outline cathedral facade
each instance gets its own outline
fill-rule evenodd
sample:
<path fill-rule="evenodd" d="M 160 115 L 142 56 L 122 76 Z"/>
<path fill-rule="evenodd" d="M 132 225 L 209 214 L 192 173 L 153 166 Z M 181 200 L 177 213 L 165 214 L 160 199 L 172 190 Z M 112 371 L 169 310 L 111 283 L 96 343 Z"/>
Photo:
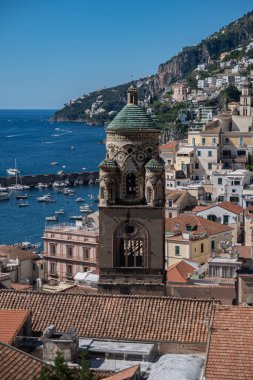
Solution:
<path fill-rule="evenodd" d="M 125 294 L 151 292 L 155 294 L 164 294 L 164 169 L 164 165 L 159 156 L 159 140 L 160 130 L 147 115 L 144 109 L 137 105 L 137 89 L 132 84 L 128 91 L 128 100 L 127 104 L 107 127 L 106 152 L 106 158 L 100 165 L 100 192 L 99 196 L 100 240 L 100 251 L 99 256 L 100 278 L 98 288 L 100 292 L 109 292 Z"/>

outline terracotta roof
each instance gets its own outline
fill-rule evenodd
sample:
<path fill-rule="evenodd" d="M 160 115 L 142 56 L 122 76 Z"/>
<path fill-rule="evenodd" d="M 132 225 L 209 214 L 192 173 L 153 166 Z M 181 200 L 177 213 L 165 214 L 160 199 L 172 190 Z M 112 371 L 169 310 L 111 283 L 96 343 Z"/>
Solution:
<path fill-rule="evenodd" d="M 215 311 L 214 318 L 212 325 L 207 357 L 206 374 L 206 380 L 215 380 L 219 379 L 226 380 L 235 380 L 239 379 L 248 380 L 252 380 L 253 376 L 252 372 L 253 364 L 253 347 L 252 343 L 253 327 L 253 307 L 233 306 L 218 306 Z"/>
<path fill-rule="evenodd" d="M 205 210 L 211 207 L 209 206 L 202 206 L 199 205 L 195 206 L 192 210 L 191 209 L 192 213 L 197 213 Z"/>
<path fill-rule="evenodd" d="M 232 203 L 225 201 L 216 205 L 217 206 L 218 206 L 224 209 L 226 209 L 226 210 L 238 215 L 242 213 L 245 210 L 242 207 Z"/>
<path fill-rule="evenodd" d="M 232 203 L 225 201 L 220 203 L 219 203 L 208 206 L 195 206 L 192 210 L 192 212 L 196 213 L 209 209 L 216 207 L 220 207 L 235 214 L 240 215 L 244 210 L 242 207 Z"/>
<path fill-rule="evenodd" d="M 192 231 L 196 233 L 205 233 L 209 235 L 209 236 L 214 235 L 225 232 L 228 232 L 234 230 L 231 227 L 224 225 L 211 221 L 199 216 L 193 215 L 182 214 L 175 218 L 165 220 L 165 232 L 184 232 L 186 229 L 186 225 L 190 225 L 192 227 Z"/>
<path fill-rule="evenodd" d="M 0 310 L 0 341 L 5 343 L 12 344 L 15 338 L 21 329 L 28 318 L 30 314 L 30 310 Z"/>
<path fill-rule="evenodd" d="M 18 290 L 29 290 L 33 289 L 33 286 L 28 284 L 15 283 L 11 283 L 11 289 Z"/>
<path fill-rule="evenodd" d="M 10 258 L 14 260 L 18 258 L 20 260 L 36 259 L 40 259 L 40 257 L 35 253 L 28 251 L 23 250 L 17 247 L 9 245 L 0 245 L 0 256 L 4 256 L 8 255 Z"/>
<path fill-rule="evenodd" d="M 2 342 L 0 342 L 0 380 L 34 380 L 39 374 L 43 365 L 43 362 L 36 358 L 32 357 L 32 356 Z"/>
<path fill-rule="evenodd" d="M 134 377 L 139 371 L 140 366 L 138 365 L 136 365 L 121 371 L 115 374 L 105 378 L 107 379 L 105 380 L 123 380 L 134 379 L 137 377 Z"/>
<path fill-rule="evenodd" d="M 175 150 L 176 146 L 177 148 L 178 142 L 179 141 L 171 141 L 167 143 L 160 146 L 160 149 L 161 151 L 166 150 Z"/>
<path fill-rule="evenodd" d="M 196 268 L 191 265 L 187 263 L 183 260 L 179 261 L 179 262 L 172 265 L 168 267 L 167 272 L 167 281 L 171 282 L 175 282 L 186 283 L 191 274 L 195 271 Z"/>
<path fill-rule="evenodd" d="M 251 259 L 252 257 L 252 247 L 250 246 L 234 246 L 233 248 L 233 252 L 236 253 L 238 253 L 239 258 L 244 259 Z"/>
<path fill-rule="evenodd" d="M 49 325 L 54 324 L 58 331 L 66 331 L 70 325 L 75 326 L 77 333 L 82 337 L 99 338 L 119 340 L 156 341 L 201 342 L 206 342 L 208 331 L 208 322 L 213 308 L 213 300 L 183 299 L 179 298 L 147 296 L 130 296 L 98 294 L 73 294 L 38 292 L 25 292 L 10 290 L 0 290 L 0 307 L 17 309 L 22 307 L 32 311 L 32 330 L 36 333 L 40 333 Z"/>

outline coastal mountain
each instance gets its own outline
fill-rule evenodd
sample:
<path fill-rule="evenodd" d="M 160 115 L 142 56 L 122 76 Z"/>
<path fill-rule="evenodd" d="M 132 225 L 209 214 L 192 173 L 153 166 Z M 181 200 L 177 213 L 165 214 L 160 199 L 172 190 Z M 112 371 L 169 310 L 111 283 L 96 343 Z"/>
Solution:
<path fill-rule="evenodd" d="M 175 83 L 176 81 L 186 79 L 197 66 L 204 62 L 213 62 L 220 57 L 221 54 L 244 46 L 253 40 L 253 10 L 237 20 L 222 28 L 218 31 L 196 45 L 183 48 L 181 52 L 174 56 L 166 62 L 159 65 L 157 74 L 147 77 L 135 81 L 139 94 L 139 99 L 145 101 L 151 101 L 158 98 L 169 89 L 171 84 Z M 115 115 L 124 105 L 126 101 L 126 91 L 130 83 L 126 83 L 115 87 L 101 89 L 72 100 L 68 103 L 60 110 L 56 111 L 52 119 L 54 121 L 82 121 L 89 124 L 102 124 L 110 122 Z"/>

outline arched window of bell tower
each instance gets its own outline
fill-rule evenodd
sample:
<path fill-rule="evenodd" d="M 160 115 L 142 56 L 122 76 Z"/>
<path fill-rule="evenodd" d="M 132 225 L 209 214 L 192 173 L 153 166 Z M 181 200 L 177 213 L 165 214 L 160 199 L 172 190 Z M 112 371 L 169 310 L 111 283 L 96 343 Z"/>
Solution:
<path fill-rule="evenodd" d="M 149 186 L 147 189 L 147 203 L 150 204 L 152 200 L 152 190 Z"/>
<path fill-rule="evenodd" d="M 244 105 L 247 105 L 247 98 L 244 98 Z"/>
<path fill-rule="evenodd" d="M 126 177 L 126 191 L 127 195 L 135 195 L 136 193 L 136 178 L 135 174 L 131 172 L 132 173 L 128 173 Z"/>
<path fill-rule="evenodd" d="M 114 249 L 113 247 L 114 257 L 114 266 L 124 268 L 135 268 L 147 267 L 148 263 L 148 255 L 147 251 L 148 243 L 148 234 L 146 229 L 138 223 L 126 221 L 118 226 L 115 231 L 113 241 Z"/>

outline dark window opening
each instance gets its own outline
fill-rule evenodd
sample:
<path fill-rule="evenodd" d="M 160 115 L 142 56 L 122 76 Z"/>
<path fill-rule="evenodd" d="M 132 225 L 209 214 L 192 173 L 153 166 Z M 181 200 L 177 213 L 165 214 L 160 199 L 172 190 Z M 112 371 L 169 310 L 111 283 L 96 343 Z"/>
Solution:
<path fill-rule="evenodd" d="M 127 194 L 131 195 L 135 195 L 136 193 L 136 179 L 135 174 L 131 173 L 129 173 L 126 177 L 126 188 Z"/>
<path fill-rule="evenodd" d="M 142 239 L 125 239 L 121 238 L 120 241 L 120 266 L 123 267 L 142 267 L 143 265 L 143 243 Z"/>

